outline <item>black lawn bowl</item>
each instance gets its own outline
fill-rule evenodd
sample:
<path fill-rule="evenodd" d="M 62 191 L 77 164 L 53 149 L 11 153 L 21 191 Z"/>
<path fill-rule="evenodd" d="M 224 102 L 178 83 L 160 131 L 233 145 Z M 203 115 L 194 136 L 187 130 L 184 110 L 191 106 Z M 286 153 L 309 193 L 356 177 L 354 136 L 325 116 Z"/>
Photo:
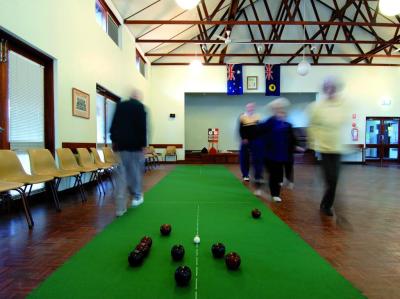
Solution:
<path fill-rule="evenodd" d="M 215 258 L 223 258 L 225 254 L 225 248 L 224 244 L 220 243 L 215 243 L 217 244 L 213 244 L 211 250 L 214 257 Z"/>
<path fill-rule="evenodd" d="M 144 236 L 141 240 L 141 243 L 146 243 L 150 248 L 152 245 L 152 238 L 148 236 Z"/>
<path fill-rule="evenodd" d="M 175 261 L 179 261 L 183 259 L 185 252 L 185 250 L 183 246 L 181 245 L 174 245 L 171 250 L 171 255 L 173 260 Z"/>
<path fill-rule="evenodd" d="M 239 267 L 241 263 L 241 259 L 239 255 L 237 253 L 233 252 L 229 253 L 228 253 L 225 258 L 226 266 L 227 266 L 229 270 L 237 270 Z"/>
<path fill-rule="evenodd" d="M 191 274 L 191 269 L 187 266 L 181 266 L 177 268 L 175 272 L 175 278 L 177 285 L 183 287 L 188 285 L 191 279 L 192 273 Z"/>
<path fill-rule="evenodd" d="M 163 224 L 162 226 L 161 224 L 160 231 L 163 236 L 167 236 L 170 235 L 172 229 L 170 224 Z"/>
<path fill-rule="evenodd" d="M 134 250 L 129 254 L 128 261 L 130 266 L 132 267 L 136 267 L 140 266 L 143 262 L 144 256 L 144 254 L 138 250 Z"/>
<path fill-rule="evenodd" d="M 252 212 L 252 217 L 256 219 L 260 218 L 261 216 L 261 211 L 257 209 L 253 209 Z"/>
<path fill-rule="evenodd" d="M 143 253 L 144 258 L 145 257 L 149 254 L 150 248 L 148 244 L 143 242 L 139 244 L 138 244 L 135 249 Z"/>

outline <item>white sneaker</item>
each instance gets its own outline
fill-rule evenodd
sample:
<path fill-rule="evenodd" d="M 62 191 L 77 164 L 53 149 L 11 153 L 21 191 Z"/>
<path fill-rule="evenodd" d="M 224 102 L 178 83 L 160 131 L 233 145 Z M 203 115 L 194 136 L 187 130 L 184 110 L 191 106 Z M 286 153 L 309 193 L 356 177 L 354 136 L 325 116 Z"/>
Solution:
<path fill-rule="evenodd" d="M 143 196 L 142 196 L 138 199 L 134 199 L 131 201 L 131 205 L 132 207 L 136 207 L 142 204 L 143 204 L 144 200 Z"/>
<path fill-rule="evenodd" d="M 249 177 L 245 176 L 247 177 L 243 177 L 243 181 L 248 182 L 250 181 Z"/>
<path fill-rule="evenodd" d="M 275 202 L 280 202 L 283 200 L 279 197 L 275 197 L 277 196 L 273 197 L 272 196 L 272 200 Z"/>
<path fill-rule="evenodd" d="M 254 195 L 260 197 L 262 196 L 262 190 L 261 189 L 257 189 L 254 191 Z"/>
<path fill-rule="evenodd" d="M 116 216 L 119 217 L 123 216 L 127 211 L 126 209 L 122 211 L 116 211 Z"/>

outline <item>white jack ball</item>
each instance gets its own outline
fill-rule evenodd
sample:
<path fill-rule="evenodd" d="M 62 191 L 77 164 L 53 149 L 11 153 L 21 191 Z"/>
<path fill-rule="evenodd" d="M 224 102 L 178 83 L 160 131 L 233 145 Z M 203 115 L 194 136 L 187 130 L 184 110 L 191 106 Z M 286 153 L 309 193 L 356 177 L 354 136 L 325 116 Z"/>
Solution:
<path fill-rule="evenodd" d="M 193 240 L 195 244 L 199 244 L 200 242 L 200 238 L 197 234 L 194 238 L 194 240 Z"/>
<path fill-rule="evenodd" d="M 311 68 L 311 66 L 309 62 L 305 60 L 302 60 L 298 65 L 297 69 L 297 73 L 301 76 L 306 76 L 309 72 Z"/>

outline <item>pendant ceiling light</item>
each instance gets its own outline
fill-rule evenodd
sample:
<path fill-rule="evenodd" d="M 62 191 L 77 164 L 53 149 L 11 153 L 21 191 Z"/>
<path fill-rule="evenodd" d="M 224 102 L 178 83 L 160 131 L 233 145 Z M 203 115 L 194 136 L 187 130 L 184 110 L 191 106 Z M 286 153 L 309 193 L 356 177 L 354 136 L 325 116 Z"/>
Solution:
<path fill-rule="evenodd" d="M 298 65 L 297 69 L 297 73 L 301 76 L 306 76 L 309 72 L 311 68 L 311 66 L 309 62 L 305 60 L 305 52 L 306 46 L 304 43 L 303 48 L 303 56 L 302 60 Z M 303 0 L 303 11 L 304 19 L 306 22 L 306 15 L 305 4 L 305 0 Z M 304 24 L 303 31 L 303 38 L 305 41 L 306 37 L 306 33 L 305 35 L 306 29 L 305 25 Z"/>
<path fill-rule="evenodd" d="M 398 14 L 400 14 L 400 1 L 398 0 L 380 0 L 379 3 L 379 11 L 383 14 L 387 16 L 394 16 Z"/>
<path fill-rule="evenodd" d="M 191 69 L 192 69 L 197 72 L 197 71 L 201 70 L 201 69 L 203 65 L 200 60 L 201 59 L 195 58 L 197 59 L 192 60 L 190 64 Z"/>
<path fill-rule="evenodd" d="M 197 6 L 200 1 L 201 0 L 175 0 L 178 5 L 182 8 L 188 10 L 193 8 Z"/>

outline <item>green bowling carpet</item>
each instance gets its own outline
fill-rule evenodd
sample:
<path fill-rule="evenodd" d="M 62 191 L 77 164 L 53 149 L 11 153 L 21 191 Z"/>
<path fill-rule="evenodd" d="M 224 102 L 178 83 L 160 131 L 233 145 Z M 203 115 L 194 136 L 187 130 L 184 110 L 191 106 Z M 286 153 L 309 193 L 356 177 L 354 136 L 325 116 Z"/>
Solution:
<path fill-rule="evenodd" d="M 326 299 L 365 298 L 362 294 L 345 279 L 292 230 L 255 197 L 224 166 L 179 166 L 153 188 L 145 194 L 145 204 L 135 209 L 130 209 L 126 215 L 115 220 L 71 258 L 30 294 L 29 298 L 152 298 L 156 299 L 179 298 L 205 298 L 209 299 L 230 298 L 313 299 Z M 128 254 L 145 234 L 153 237 L 153 245 L 150 253 L 140 268 L 129 268 L 127 260 Z M 211 254 L 211 245 L 217 241 L 225 244 L 227 252 L 234 251 L 240 254 L 242 262 L 239 271 L 228 271 L 223 260 L 214 259 Z M 185 288 L 177 287 L 174 280 L 174 271 L 180 265 L 188 265 L 192 270 L 193 277 L 189 286 Z M 183 262 L 173 262 L 169 251 L 174 244 L 182 244 L 186 250 Z M 173 231 L 169 237 L 160 237 L 159 226 L 164 223 L 170 223 Z M 262 217 L 256 220 L 251 217 L 252 208 L 259 208 L 262 212 Z M 197 247 L 192 242 L 198 228 L 202 243 Z"/>

